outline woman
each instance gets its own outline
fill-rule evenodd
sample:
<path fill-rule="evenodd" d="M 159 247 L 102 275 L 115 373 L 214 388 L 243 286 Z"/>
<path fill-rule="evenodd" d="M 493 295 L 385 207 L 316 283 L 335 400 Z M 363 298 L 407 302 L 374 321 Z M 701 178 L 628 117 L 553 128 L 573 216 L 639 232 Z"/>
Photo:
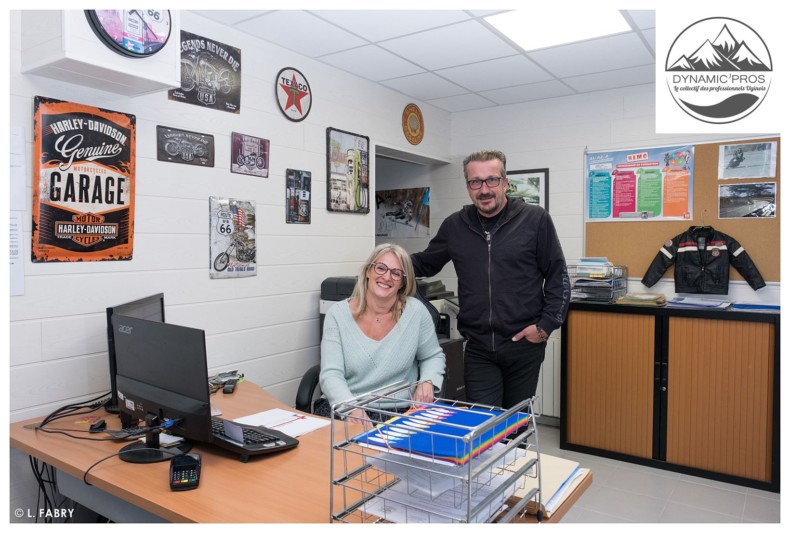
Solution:
<path fill-rule="evenodd" d="M 416 290 L 416 282 L 411 261 L 406 251 L 398 245 L 383 244 L 376 247 L 365 262 L 350 298 L 333 305 L 325 316 L 321 352 L 320 386 L 327 402 L 317 402 L 316 413 L 329 417 L 331 405 L 399 381 L 421 382 L 413 392 L 412 399 L 419 402 L 431 402 L 441 387 L 445 369 L 445 357 L 438 343 L 432 318 L 422 302 L 412 297 Z M 380 413 L 355 409 L 348 416 L 367 423 L 371 416 L 377 421 L 381 421 Z M 381 402 L 374 407 L 388 411 L 396 410 L 401 411 L 409 405 L 405 398 L 403 401 Z"/>

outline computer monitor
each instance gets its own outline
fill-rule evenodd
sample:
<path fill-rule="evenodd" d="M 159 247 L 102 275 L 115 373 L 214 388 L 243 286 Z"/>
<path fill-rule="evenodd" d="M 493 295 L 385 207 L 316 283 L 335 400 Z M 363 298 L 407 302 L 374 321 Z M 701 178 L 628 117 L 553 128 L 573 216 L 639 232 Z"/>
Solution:
<path fill-rule="evenodd" d="M 172 423 L 169 432 L 193 441 L 212 442 L 211 419 L 205 341 L 205 334 L 203 330 L 131 317 L 116 313 L 110 318 L 115 335 L 116 379 L 119 410 L 135 419 L 144 420 L 152 427 Z M 136 442 L 123 449 L 120 458 L 130 462 L 155 462 L 169 459 L 176 453 L 173 449 L 161 450 L 158 443 L 159 431 L 147 433 L 146 443 Z M 192 445 L 186 440 L 179 448 L 185 454 Z"/>
<path fill-rule="evenodd" d="M 107 308 L 107 332 L 111 396 L 105 405 L 105 410 L 111 413 L 118 413 L 117 390 L 115 378 L 116 370 L 115 341 L 114 330 L 111 323 L 111 317 L 116 314 L 160 322 L 165 322 L 164 303 L 164 293 L 158 293 L 136 300 Z"/>

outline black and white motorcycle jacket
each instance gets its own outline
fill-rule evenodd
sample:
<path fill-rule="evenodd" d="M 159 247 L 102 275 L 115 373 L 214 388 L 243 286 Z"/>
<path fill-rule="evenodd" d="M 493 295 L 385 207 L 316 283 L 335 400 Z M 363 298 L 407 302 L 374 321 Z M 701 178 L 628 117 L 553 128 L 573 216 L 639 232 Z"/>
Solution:
<path fill-rule="evenodd" d="M 652 262 L 642 280 L 643 285 L 651 287 L 659 280 L 670 265 L 675 264 L 675 293 L 727 294 L 729 281 L 729 265 L 732 264 L 754 290 L 764 287 L 766 283 L 746 251 L 735 239 L 708 226 L 691 226 L 689 230 L 675 237 L 664 244 Z"/>

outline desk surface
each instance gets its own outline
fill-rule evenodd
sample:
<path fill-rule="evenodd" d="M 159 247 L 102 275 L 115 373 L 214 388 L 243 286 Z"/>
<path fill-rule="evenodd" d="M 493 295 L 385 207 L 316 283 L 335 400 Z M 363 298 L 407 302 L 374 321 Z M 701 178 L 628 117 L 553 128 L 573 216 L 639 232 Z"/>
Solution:
<path fill-rule="evenodd" d="M 117 459 L 107 460 L 94 467 L 88 476 L 88 481 L 96 487 L 169 521 L 209 523 L 228 522 L 329 523 L 330 463 L 330 426 L 299 437 L 300 444 L 296 448 L 277 454 L 253 457 L 246 463 L 239 462 L 238 456 L 209 445 L 197 444 L 192 450 L 202 455 L 202 469 L 199 489 L 172 493 L 168 483 L 169 462 L 149 464 L 130 464 Z M 109 441 L 103 442 L 72 439 L 64 435 L 38 432 L 25 427 L 39 419 L 13 423 L 10 429 L 10 445 L 79 479 L 94 463 L 117 452 L 125 443 Z M 214 395 L 212 402 L 222 410 L 222 417 L 231 419 L 274 408 L 289 409 L 261 388 L 249 382 L 241 382 L 233 395 Z M 591 482 L 591 475 L 569 499 L 548 521 L 558 521 Z M 47 427 L 84 429 L 85 425 L 74 423 L 80 418 L 66 418 Z"/>

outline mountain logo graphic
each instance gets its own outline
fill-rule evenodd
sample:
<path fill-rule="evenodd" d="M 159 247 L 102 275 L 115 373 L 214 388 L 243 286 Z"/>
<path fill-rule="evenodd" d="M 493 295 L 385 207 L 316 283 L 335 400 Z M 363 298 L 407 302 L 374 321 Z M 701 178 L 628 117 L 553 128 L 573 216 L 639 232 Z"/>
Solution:
<path fill-rule="evenodd" d="M 665 66 L 665 77 L 668 89 L 676 103 L 683 111 L 700 121 L 713 124 L 724 124 L 741 120 L 757 109 L 768 93 L 772 79 L 772 65 L 770 52 L 762 38 L 749 26 L 733 18 L 715 17 L 698 21 L 684 29 L 677 37 L 668 51 Z"/>

